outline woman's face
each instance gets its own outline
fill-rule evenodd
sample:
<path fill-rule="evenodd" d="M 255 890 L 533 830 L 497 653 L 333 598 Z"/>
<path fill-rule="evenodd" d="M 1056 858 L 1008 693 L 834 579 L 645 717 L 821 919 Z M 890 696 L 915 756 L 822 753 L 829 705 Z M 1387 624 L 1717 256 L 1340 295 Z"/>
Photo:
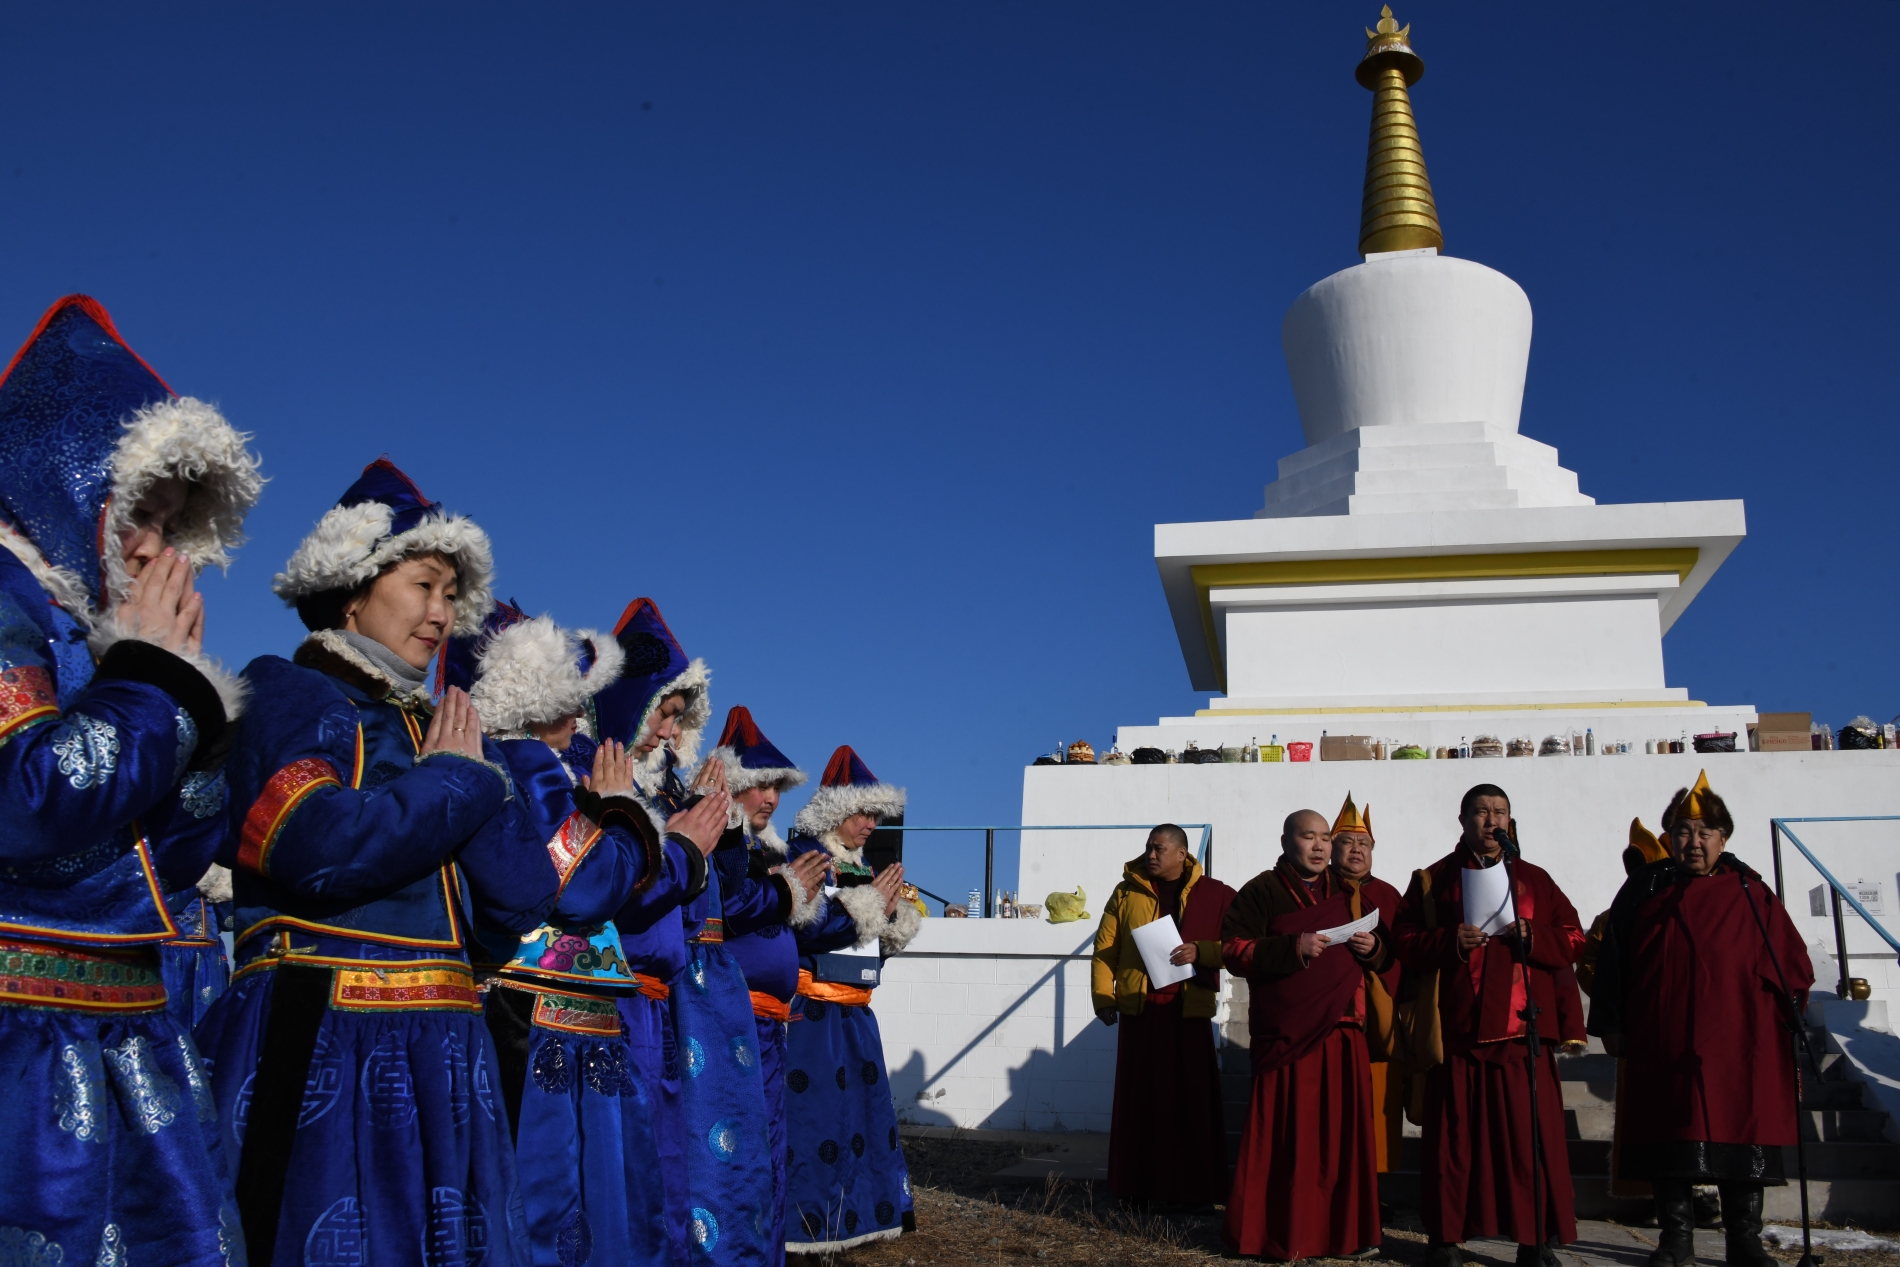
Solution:
<path fill-rule="evenodd" d="M 855 850 L 863 847 L 878 826 L 876 817 L 865 814 L 852 814 L 837 828 L 837 834 L 847 848 Z"/>
<path fill-rule="evenodd" d="M 418 670 L 425 668 L 454 624 L 459 581 L 454 567 L 438 554 L 408 557 L 377 578 L 364 593 L 345 606 L 343 628 L 380 642 Z"/>
<path fill-rule="evenodd" d="M 577 731 L 579 714 L 573 714 L 550 723 L 533 723 L 528 726 L 528 731 L 557 752 L 568 750 Z"/>
<path fill-rule="evenodd" d="M 172 526 L 185 507 L 189 490 L 188 482 L 175 477 L 167 477 L 154 482 L 134 506 L 128 526 L 121 531 L 118 543 L 121 557 L 129 577 L 136 578 L 146 564 L 161 554 Z"/>
<path fill-rule="evenodd" d="M 1700 819 L 1685 819 L 1673 824 L 1670 833 L 1671 851 L 1682 869 L 1695 876 L 1705 876 L 1711 873 L 1725 848 L 1726 834 L 1720 829 L 1706 824 Z"/>
<path fill-rule="evenodd" d="M 679 720 L 686 708 L 686 695 L 679 693 L 666 696 L 654 711 L 633 749 L 636 758 L 644 758 L 656 750 L 664 743 L 672 741 L 678 737 L 680 727 Z"/>

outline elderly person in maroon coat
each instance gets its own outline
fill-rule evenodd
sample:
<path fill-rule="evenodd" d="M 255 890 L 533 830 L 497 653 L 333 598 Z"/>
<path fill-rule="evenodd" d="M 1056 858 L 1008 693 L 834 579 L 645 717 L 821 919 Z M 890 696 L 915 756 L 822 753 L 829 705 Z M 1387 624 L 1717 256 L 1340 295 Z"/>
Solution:
<path fill-rule="evenodd" d="M 1814 974 L 1803 943 L 1769 885 L 1725 849 L 1734 822 L 1703 774 L 1692 789 L 1679 790 L 1663 820 L 1671 858 L 1644 866 L 1627 881 L 1613 903 L 1596 972 L 1588 1029 L 1626 1062 L 1619 1158 L 1621 1178 L 1651 1181 L 1662 1235 L 1651 1267 L 1684 1267 L 1693 1261 L 1692 1184 L 1715 1183 L 1720 1193 L 1729 1264 L 1773 1267 L 1760 1239 L 1764 1183 L 1785 1183 L 1782 1147 L 1796 1143 L 1796 1097 L 1790 1024 L 1803 1007 Z"/>

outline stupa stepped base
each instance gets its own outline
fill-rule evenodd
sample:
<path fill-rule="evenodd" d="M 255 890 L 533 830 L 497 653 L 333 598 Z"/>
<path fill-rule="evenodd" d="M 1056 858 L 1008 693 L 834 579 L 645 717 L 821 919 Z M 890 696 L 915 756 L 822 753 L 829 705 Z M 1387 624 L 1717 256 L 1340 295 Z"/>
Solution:
<path fill-rule="evenodd" d="M 1595 505 L 1594 499 L 1579 492 L 1577 475 L 1559 464 L 1557 449 L 1502 426 L 1480 422 L 1360 426 L 1280 460 L 1277 480 L 1265 487 L 1265 507 L 1254 515 L 1260 518 Z"/>

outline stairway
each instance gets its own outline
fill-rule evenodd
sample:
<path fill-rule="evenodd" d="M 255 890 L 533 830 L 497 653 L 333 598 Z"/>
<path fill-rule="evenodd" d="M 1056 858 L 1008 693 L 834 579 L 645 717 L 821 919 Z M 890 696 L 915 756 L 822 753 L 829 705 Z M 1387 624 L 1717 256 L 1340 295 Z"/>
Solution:
<path fill-rule="evenodd" d="M 1877 1229 L 1900 1227 L 1900 1131 L 1823 1025 L 1812 1025 L 1809 1035 L 1823 1067 L 1819 1082 L 1806 1077 L 1802 1102 L 1812 1216 L 1817 1220 Z M 1565 1142 L 1575 1187 L 1578 1217 L 1641 1223 L 1653 1215 L 1649 1201 L 1614 1198 L 1609 1193 L 1610 1149 L 1613 1130 L 1616 1062 L 1593 1040 L 1589 1053 L 1558 1058 L 1568 1128 Z M 1221 1020 L 1221 1066 L 1229 1164 L 1236 1158 L 1251 1085 L 1246 1029 L 1247 983 L 1235 980 L 1232 999 Z M 1381 1202 L 1394 1207 L 1417 1207 L 1421 1151 L 1417 1128 L 1408 1122 L 1401 1152 L 1392 1172 L 1381 1176 Z M 1788 1148 L 1785 1159 L 1789 1185 L 1767 1189 L 1764 1212 L 1771 1221 L 1796 1222 L 1801 1216 L 1795 1149 Z"/>

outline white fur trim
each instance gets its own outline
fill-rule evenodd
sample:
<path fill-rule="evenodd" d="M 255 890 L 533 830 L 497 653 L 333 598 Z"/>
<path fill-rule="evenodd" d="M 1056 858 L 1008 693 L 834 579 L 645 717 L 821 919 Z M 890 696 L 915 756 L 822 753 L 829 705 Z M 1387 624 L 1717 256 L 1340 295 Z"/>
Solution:
<path fill-rule="evenodd" d="M 787 1241 L 784 1247 L 788 1255 L 802 1256 L 839 1253 L 859 1245 L 881 1240 L 894 1239 L 902 1235 L 902 1227 L 875 1230 L 845 1239 L 821 1242 L 799 1242 Z"/>
<path fill-rule="evenodd" d="M 196 884 L 197 891 L 205 898 L 214 903 L 232 901 L 234 896 L 232 871 L 214 863 L 203 877 Z"/>
<path fill-rule="evenodd" d="M 887 930 L 880 938 L 881 953 L 887 958 L 902 952 L 922 928 L 923 915 L 912 902 L 900 897 L 894 914 L 890 917 Z"/>
<path fill-rule="evenodd" d="M 6 548 L 25 564 L 48 595 L 71 616 L 89 626 L 93 616 L 90 593 L 85 583 L 69 569 L 50 564 L 31 540 L 7 525 L 0 523 L 0 547 Z"/>
<path fill-rule="evenodd" d="M 582 711 L 587 699 L 619 676 L 625 654 L 615 639 L 593 630 L 566 631 L 545 615 L 516 623 L 486 640 L 479 650 L 478 678 L 469 694 L 489 734 L 525 732 L 529 725 L 549 723 Z M 597 659 L 586 676 L 578 670 L 577 659 L 582 640 L 592 640 Z"/>
<path fill-rule="evenodd" d="M 421 686 L 413 686 L 396 678 L 356 649 L 336 629 L 312 632 L 305 640 L 306 644 L 315 643 L 321 648 L 343 660 L 353 668 L 388 687 L 387 702 L 423 708 L 432 708 L 432 701 L 426 681 Z"/>
<path fill-rule="evenodd" d="M 709 692 L 710 673 L 703 660 L 693 659 L 687 668 L 653 695 L 635 731 L 635 740 L 645 733 L 654 713 L 669 695 L 686 694 L 686 708 L 679 718 L 677 737 L 668 745 L 661 745 L 635 763 L 634 778 L 639 788 L 657 791 L 664 777 L 667 751 L 671 750 L 685 778 L 690 779 L 695 772 L 701 735 L 711 715 Z"/>
<path fill-rule="evenodd" d="M 751 834 L 753 840 L 778 857 L 785 858 L 788 852 L 788 846 L 769 821 L 763 829 Z"/>
<path fill-rule="evenodd" d="M 225 669 L 221 662 L 202 653 L 178 648 L 170 652 L 192 666 L 210 683 L 219 696 L 227 721 L 234 721 L 242 714 L 248 695 L 248 686 L 241 678 Z M 115 615 L 94 617 L 87 643 L 95 659 L 102 659 L 110 646 L 123 641 L 150 641 L 128 631 L 120 624 Z"/>
<path fill-rule="evenodd" d="M 231 550 L 244 543 L 243 521 L 260 496 L 264 481 L 258 457 L 245 447 L 251 435 L 236 430 L 213 405 L 190 397 L 165 398 L 136 412 L 126 423 L 112 456 L 112 492 L 102 531 L 107 592 L 101 605 L 109 610 L 124 600 L 130 583 L 115 543 L 131 523 L 135 506 L 155 482 L 166 477 L 184 479 L 189 486 L 185 506 L 166 532 L 166 542 L 201 571 L 206 567 L 229 568 Z"/>
<path fill-rule="evenodd" d="M 883 894 L 868 883 L 840 889 L 834 897 L 850 917 L 859 935 L 860 943 L 872 937 L 882 939 L 892 931 L 892 923 L 885 913 L 886 900 Z"/>
<path fill-rule="evenodd" d="M 793 908 L 787 914 L 785 923 L 794 928 L 804 928 L 815 924 L 824 910 L 824 894 L 822 881 L 801 899 L 791 879 L 787 875 L 786 886 L 793 891 Z M 765 828 L 751 835 L 751 839 L 766 852 L 782 859 L 787 858 L 788 848 L 769 821 Z M 790 869 L 788 861 L 768 868 L 770 874 L 785 874 Z"/>
<path fill-rule="evenodd" d="M 460 515 L 429 515 L 407 532 L 391 536 L 394 511 L 381 502 L 366 502 L 350 507 L 331 507 L 273 580 L 273 592 L 293 606 L 299 598 L 332 590 L 352 590 L 370 581 L 403 559 L 420 554 L 440 554 L 453 560 L 460 584 L 453 633 L 464 635 L 477 634 L 492 607 L 493 554 L 488 537 L 472 520 Z"/>
<path fill-rule="evenodd" d="M 819 788 L 794 818 L 794 832 L 823 838 L 855 814 L 871 814 L 882 822 L 903 814 L 906 802 L 905 789 L 878 782 L 869 786 L 851 785 Z"/>
<path fill-rule="evenodd" d="M 713 750 L 712 756 L 720 760 L 726 767 L 728 790 L 734 794 L 757 787 L 776 786 L 781 792 L 805 783 L 808 778 L 805 772 L 794 767 L 745 768 L 741 764 L 738 756 L 730 746 L 721 745 Z"/>

